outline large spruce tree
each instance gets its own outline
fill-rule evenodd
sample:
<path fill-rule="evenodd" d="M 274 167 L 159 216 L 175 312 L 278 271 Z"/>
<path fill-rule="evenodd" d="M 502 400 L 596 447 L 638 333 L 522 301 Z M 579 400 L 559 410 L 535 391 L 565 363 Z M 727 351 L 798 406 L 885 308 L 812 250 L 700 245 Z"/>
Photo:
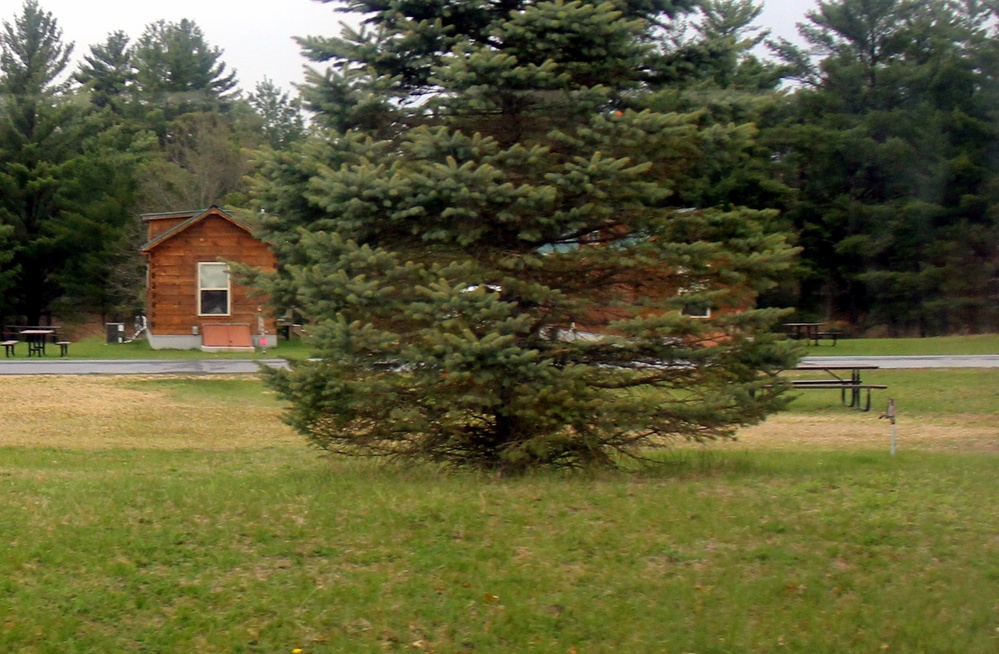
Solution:
<path fill-rule="evenodd" d="M 682 438 L 704 441 L 729 435 L 740 425 L 760 421 L 783 404 L 771 373 L 792 363 L 789 352 L 768 333 L 780 311 L 754 309 L 754 298 L 789 267 L 793 254 L 782 237 L 762 228 L 766 214 L 732 205 L 707 205 L 727 168 L 744 165 L 752 144 L 753 126 L 704 120 L 703 112 L 662 112 L 664 67 L 672 65 L 665 28 L 696 3 L 664 0 L 412 2 L 408 0 L 355 0 L 345 7 L 364 16 L 364 28 L 335 38 L 302 39 L 308 57 L 332 65 L 325 74 L 314 73 L 306 98 L 327 131 L 263 160 L 256 190 L 261 207 L 278 216 L 267 223 L 286 275 L 269 286 L 275 299 L 292 303 L 310 319 L 320 356 L 270 378 L 290 404 L 289 421 L 321 448 L 353 454 L 410 457 L 510 471 L 536 466 L 606 464 Z"/>

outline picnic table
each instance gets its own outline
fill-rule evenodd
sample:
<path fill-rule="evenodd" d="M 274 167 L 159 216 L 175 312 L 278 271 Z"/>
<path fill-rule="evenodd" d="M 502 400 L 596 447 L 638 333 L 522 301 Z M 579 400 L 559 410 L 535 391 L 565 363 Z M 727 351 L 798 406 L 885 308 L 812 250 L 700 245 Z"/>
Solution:
<path fill-rule="evenodd" d="M 36 328 L 32 329 L 24 329 L 20 331 L 20 335 L 25 337 L 28 347 L 28 356 L 44 356 L 46 353 L 46 344 L 49 338 L 54 336 L 56 330 L 49 328 Z"/>
<path fill-rule="evenodd" d="M 887 385 L 873 384 L 865 384 L 862 379 L 863 371 L 878 369 L 878 365 L 805 365 L 796 367 L 794 371 L 812 371 L 826 373 L 825 377 L 817 379 L 791 379 L 792 388 L 813 390 L 830 389 L 838 389 L 841 393 L 841 402 L 845 405 L 856 408 L 862 411 L 869 411 L 871 404 L 871 389 L 887 389 Z M 862 401 L 862 393 L 866 390 L 866 401 Z"/>
<path fill-rule="evenodd" d="M 787 336 L 792 339 L 809 341 L 818 347 L 820 339 L 831 339 L 835 346 L 840 335 L 840 331 L 823 330 L 824 322 L 789 322 L 782 325 Z"/>
<path fill-rule="evenodd" d="M 46 355 L 46 346 L 50 340 L 54 343 L 58 342 L 58 338 L 60 327 L 51 325 L 31 325 L 27 326 L 17 325 L 4 325 L 3 330 L 3 344 L 6 350 L 5 354 L 9 356 L 14 353 L 14 347 L 18 341 L 23 341 L 27 343 L 28 357 Z M 60 343 L 61 350 L 65 351 L 67 343 Z"/>

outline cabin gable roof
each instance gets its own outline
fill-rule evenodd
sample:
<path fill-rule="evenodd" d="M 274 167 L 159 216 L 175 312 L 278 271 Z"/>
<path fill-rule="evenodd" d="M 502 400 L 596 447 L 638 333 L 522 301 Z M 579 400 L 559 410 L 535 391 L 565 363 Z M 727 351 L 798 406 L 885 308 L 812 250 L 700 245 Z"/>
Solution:
<path fill-rule="evenodd" d="M 148 254 L 158 246 L 193 227 L 210 217 L 218 217 L 223 219 L 252 236 L 254 231 L 248 224 L 236 218 L 221 208 L 214 205 L 208 209 L 200 211 L 175 212 L 156 214 L 142 214 L 142 221 L 148 224 L 153 221 L 162 220 L 179 220 L 183 221 L 148 241 L 139 251 L 144 254 Z"/>

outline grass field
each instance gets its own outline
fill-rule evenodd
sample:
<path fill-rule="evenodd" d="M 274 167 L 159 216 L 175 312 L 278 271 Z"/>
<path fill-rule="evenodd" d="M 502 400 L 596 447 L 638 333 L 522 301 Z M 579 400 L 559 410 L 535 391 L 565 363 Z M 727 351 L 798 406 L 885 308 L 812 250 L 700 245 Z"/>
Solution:
<path fill-rule="evenodd" d="M 917 355 L 999 355 L 999 334 L 984 335 L 919 338 L 840 339 L 834 346 L 828 341 L 821 341 L 819 346 L 809 345 L 805 348 L 806 354 L 817 356 L 832 356 L 841 355 L 845 356 L 868 355 L 894 356 Z"/>
<path fill-rule="evenodd" d="M 836 391 L 803 393 L 792 411 L 741 433 L 738 441 L 704 449 L 680 447 L 665 456 L 661 467 L 639 473 L 547 474 L 513 480 L 443 473 L 427 468 L 383 469 L 369 462 L 325 459 L 280 423 L 278 402 L 253 378 L 97 377 L 0 378 L 5 403 L 0 407 L 0 527 L 6 555 L 0 560 L 0 652 L 454 652 L 996 652 L 999 647 L 999 408 L 999 371 L 876 371 L 899 403 L 899 454 L 888 457 L 888 425 L 874 414 L 839 407 Z"/>

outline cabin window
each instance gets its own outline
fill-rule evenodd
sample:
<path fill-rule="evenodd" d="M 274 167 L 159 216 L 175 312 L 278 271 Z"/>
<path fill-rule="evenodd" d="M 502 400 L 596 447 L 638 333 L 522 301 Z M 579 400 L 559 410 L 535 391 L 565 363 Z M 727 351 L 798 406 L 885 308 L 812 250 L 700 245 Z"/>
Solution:
<path fill-rule="evenodd" d="M 697 302 L 695 303 L 689 303 L 683 306 L 681 313 L 687 317 L 705 319 L 711 319 L 711 307 L 705 302 Z"/>
<path fill-rule="evenodd" d="M 230 278 L 228 265 L 224 263 L 211 263 L 198 263 L 199 315 L 230 315 Z"/>
<path fill-rule="evenodd" d="M 679 289 L 679 295 L 682 297 L 687 296 L 683 301 L 681 308 L 681 314 L 692 318 L 705 319 L 711 319 L 711 306 L 708 300 L 696 296 L 696 294 L 700 294 L 707 290 L 707 285 L 701 281 L 692 281 L 689 286 Z"/>

